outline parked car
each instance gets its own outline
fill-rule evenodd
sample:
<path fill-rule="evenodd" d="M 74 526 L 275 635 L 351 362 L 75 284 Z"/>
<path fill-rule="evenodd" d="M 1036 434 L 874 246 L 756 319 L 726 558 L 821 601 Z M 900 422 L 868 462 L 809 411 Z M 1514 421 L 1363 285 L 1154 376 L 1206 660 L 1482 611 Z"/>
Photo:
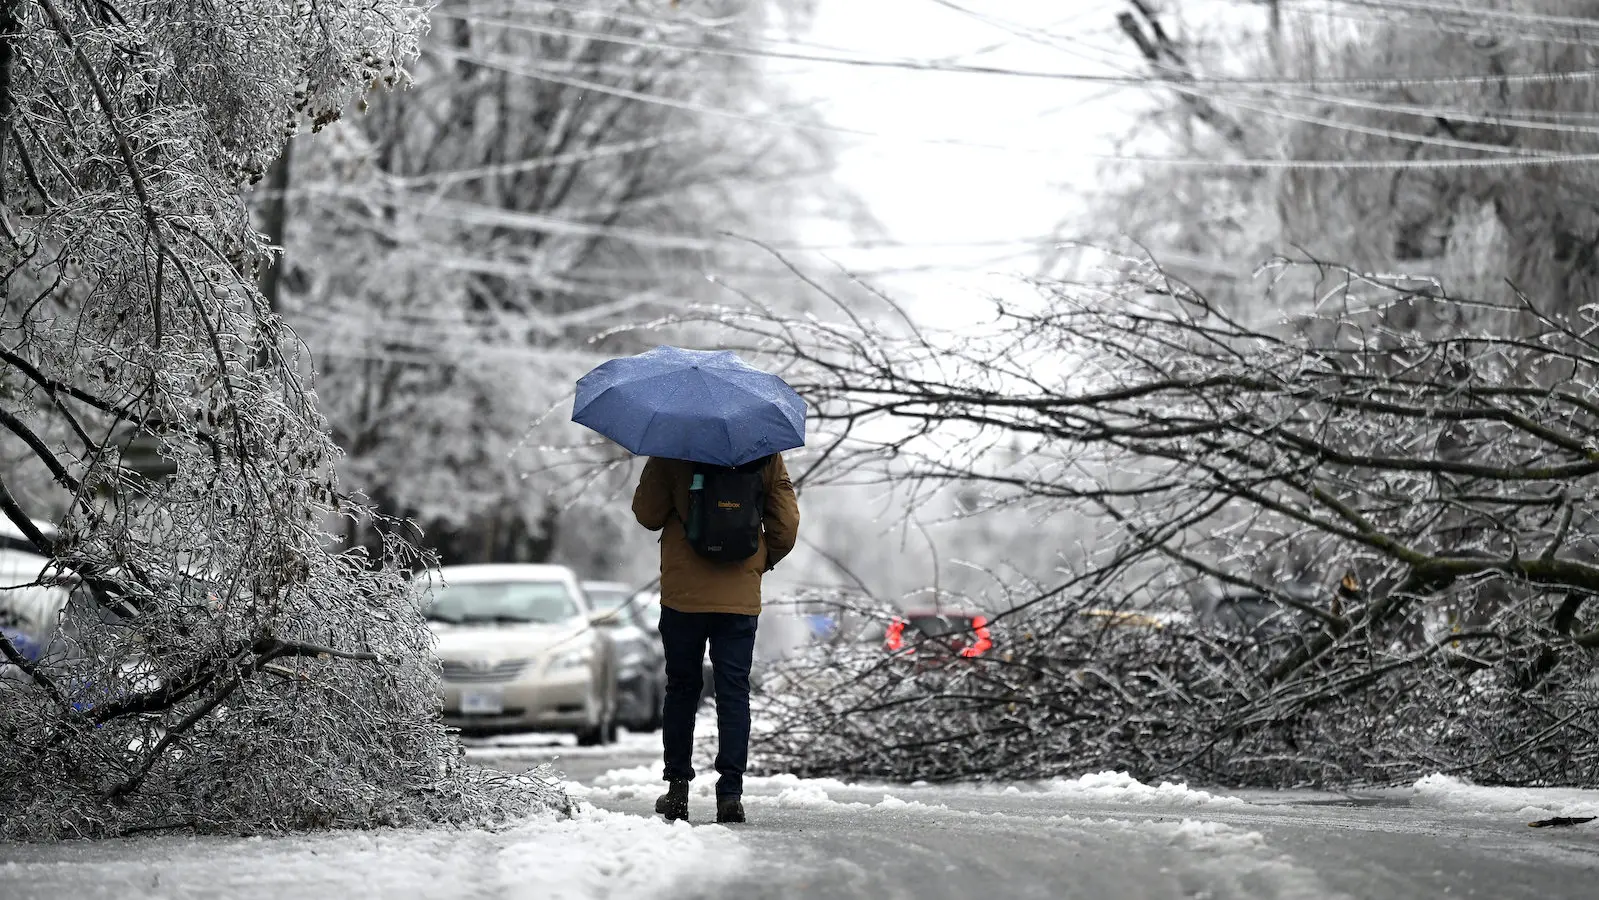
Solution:
<path fill-rule="evenodd" d="M 0 631 L 25 660 L 39 662 L 56 639 L 61 616 L 71 598 L 68 585 L 40 583 L 50 563 L 8 519 L 0 516 Z M 0 656 L 0 678 L 21 679 L 22 673 Z M 34 523 L 49 535 L 53 530 L 47 523 Z"/>
<path fill-rule="evenodd" d="M 916 610 L 893 618 L 884 633 L 884 648 L 890 652 L 915 653 L 918 645 L 928 641 L 934 646 L 947 648 L 950 653 L 967 658 L 981 657 L 993 647 L 987 616 L 980 612 L 968 610 Z"/>
<path fill-rule="evenodd" d="M 120 623 L 116 614 L 100 605 L 79 576 L 52 563 L 7 519 L 0 517 L 0 631 L 23 659 L 46 669 L 76 709 L 86 710 L 124 690 L 151 690 L 160 683 L 155 668 L 135 646 L 98 644 L 98 653 L 115 652 L 115 660 L 96 660 L 84 649 L 85 630 Z M 0 656 L 0 680 L 25 680 L 27 676 L 5 658 Z M 35 520 L 33 524 L 48 538 L 57 532 L 52 524 Z M 106 662 L 113 662 L 110 675 L 105 670 Z"/>
<path fill-rule="evenodd" d="M 643 590 L 634 594 L 633 598 L 648 632 L 659 641 L 660 637 L 659 627 L 661 615 L 661 596 L 659 590 Z M 700 697 L 701 704 L 711 701 L 714 695 L 713 671 L 708 653 L 701 660 L 702 678 Z M 663 698 L 664 696 L 664 651 L 663 653 Z"/>
<path fill-rule="evenodd" d="M 644 590 L 636 593 L 633 598 L 649 630 L 658 635 L 661 612 L 660 593 L 656 590 Z"/>
<path fill-rule="evenodd" d="M 1345 571 L 1336 583 L 1328 585 L 1306 579 L 1286 580 L 1274 585 L 1273 594 L 1234 584 L 1216 584 L 1193 599 L 1196 624 L 1202 630 L 1233 636 L 1254 644 L 1270 644 L 1285 641 L 1296 642 L 1323 627 L 1315 608 L 1339 615 L 1346 604 L 1361 602 L 1365 589 L 1354 572 Z"/>
<path fill-rule="evenodd" d="M 1311 621 L 1307 614 L 1260 591 L 1229 584 L 1217 588 L 1201 602 L 1197 611 L 1200 624 L 1207 629 L 1261 639 L 1296 633 Z M 1282 595 L 1309 605 L 1326 605 L 1332 595 L 1318 584 L 1304 582 L 1286 582 L 1276 586 Z"/>
<path fill-rule="evenodd" d="M 1141 628 L 1160 629 L 1191 624 L 1193 617 L 1180 612 L 1160 610 L 1128 610 L 1097 608 L 1090 608 L 1079 611 L 1079 616 L 1104 626 L 1122 628 Z"/>
<path fill-rule="evenodd" d="M 619 705 L 618 722 L 632 731 L 651 732 L 661 728 L 665 688 L 664 652 L 658 629 L 658 615 L 653 623 L 646 618 L 638 594 L 629 586 L 620 582 L 586 581 L 581 585 L 596 615 L 596 624 L 607 631 L 616 649 Z"/>
<path fill-rule="evenodd" d="M 617 721 L 617 661 L 613 643 L 595 621 L 574 571 L 564 566 L 521 564 L 444 566 L 432 574 L 433 597 L 425 613 L 435 634 L 443 684 L 443 710 L 445 722 L 467 733 L 522 731 L 571 732 L 585 747 L 614 741 Z"/>

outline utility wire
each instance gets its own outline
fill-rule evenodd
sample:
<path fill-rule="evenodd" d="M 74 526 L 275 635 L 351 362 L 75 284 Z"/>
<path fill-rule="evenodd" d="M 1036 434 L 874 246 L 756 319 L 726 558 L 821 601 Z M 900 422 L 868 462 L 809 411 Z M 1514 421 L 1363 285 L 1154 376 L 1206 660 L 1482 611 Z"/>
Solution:
<path fill-rule="evenodd" d="M 1560 72 L 1515 73 L 1500 75 L 1460 74 L 1375 76 L 1323 79 L 1299 79 L 1276 77 L 1166 76 L 1152 74 L 1132 76 L 1095 73 L 1034 70 L 910 60 L 797 53 L 729 45 L 690 44 L 512 20 L 497 20 L 435 11 L 434 16 L 482 22 L 504 28 L 544 34 L 571 36 L 650 49 L 670 50 L 722 56 L 788 60 L 849 66 L 925 72 L 981 75 L 1050 80 L 1130 87 L 1163 86 L 1176 81 L 1184 84 L 1251 87 L 1339 87 L 1351 89 L 1381 89 L 1413 86 L 1476 83 L 1534 83 L 1587 81 L 1599 76 L 1599 68 Z M 504 69 L 490 58 L 477 58 L 466 52 L 430 47 L 427 51 L 461 61 Z M 520 69 L 532 78 L 535 71 L 523 64 Z M 586 82 L 582 87 L 595 90 L 603 87 Z"/>
<path fill-rule="evenodd" d="M 1509 30 L 1480 23 L 1472 24 L 1444 21 L 1434 16 L 1425 16 L 1399 11 L 1379 12 L 1356 8 L 1341 9 L 1336 7 L 1336 0 L 1322 0 L 1327 6 L 1314 10 L 1287 10 L 1302 17 L 1335 19 L 1348 22 L 1382 25 L 1419 32 L 1440 32 L 1467 37 L 1487 37 L 1527 42 L 1548 43 L 1575 46 L 1591 46 L 1594 40 L 1561 34 L 1547 30 Z M 1233 0 L 1233 2 L 1249 2 L 1249 0 Z"/>
<path fill-rule="evenodd" d="M 438 171 L 415 175 L 396 175 L 384 172 L 379 177 L 399 189 L 410 189 L 457 184 L 462 182 L 521 173 L 546 168 L 583 163 L 625 155 L 703 137 L 703 128 L 684 128 L 676 131 L 650 137 L 598 145 L 581 150 L 454 170 Z"/>
<path fill-rule="evenodd" d="M 1167 88 L 1185 96 L 1225 105 L 1251 112 L 1319 127 L 1382 138 L 1397 142 L 1506 156 L 1543 157 L 1558 155 L 1555 151 L 1536 149 L 1521 149 L 1501 145 L 1428 135 L 1303 113 L 1250 102 L 1237 96 L 1191 86 L 1186 80 L 1167 83 Z M 997 27 L 1021 28 L 1013 23 L 1004 22 L 968 10 L 947 0 L 933 0 L 940 6 L 963 11 Z M 1116 64 L 1102 59 L 1097 62 L 1133 78 L 1135 73 Z M 1275 93 L 1267 88 L 1266 93 Z"/>
<path fill-rule="evenodd" d="M 738 243 L 744 239 L 731 234 L 668 233 L 629 227 L 603 225 L 546 213 L 516 210 L 474 201 L 347 186 L 334 182 L 304 184 L 285 193 L 300 198 L 335 198 L 403 209 L 416 216 L 446 219 L 470 224 L 561 236 L 611 239 L 670 249 L 707 250 Z M 1001 248 L 1046 245 L 1054 239 L 1047 236 L 1020 236 L 1012 238 L 909 242 L 881 239 L 869 239 L 840 243 L 788 241 L 770 242 L 770 247 L 781 252 L 837 252 Z"/>
<path fill-rule="evenodd" d="M 1579 29 L 1599 29 L 1599 19 L 1507 10 L 1432 2 L 1428 0 L 1316 0 L 1342 5 L 1379 10 L 1452 16 L 1474 19 Z"/>
<path fill-rule="evenodd" d="M 528 71 L 513 60 L 433 49 L 433 53 L 500 69 L 509 73 L 549 81 L 582 90 L 591 90 L 641 102 L 761 124 L 939 146 L 1042 154 L 1088 160 L 1191 168 L 1236 169 L 1307 169 L 1379 170 L 1483 168 L 1538 164 L 1547 165 L 1586 163 L 1599 160 L 1597 154 L 1532 154 L 1494 158 L 1442 160 L 1418 159 L 1370 160 L 1318 160 L 1269 158 L 1224 160 L 1078 152 L 1074 153 L 1058 147 L 1030 147 L 957 139 L 904 137 L 810 121 L 803 122 L 735 111 L 598 83 Z M 1151 78 L 1146 82 L 1189 89 L 1196 83 L 1219 83 L 1214 80 Z M 1599 74 L 1597 69 L 1559 75 L 1586 78 Z M 1252 80 L 1226 80 L 1229 84 L 1251 82 Z M 1124 76 L 1113 76 L 1112 80 L 1131 82 Z"/>
<path fill-rule="evenodd" d="M 1514 157 L 1517 162 L 1538 158 L 1549 158 L 1564 162 L 1587 161 L 1582 158 L 1540 150 L 1518 150 L 1495 144 L 1488 144 L 1403 132 L 1355 123 L 1346 123 L 1331 119 L 1253 105 L 1237 99 L 1200 91 L 1195 85 L 1203 82 L 1199 79 L 1185 77 L 1170 79 L 1129 74 L 1112 79 L 1128 82 L 1160 83 L 1189 95 L 1216 100 L 1253 111 L 1322 126 L 1387 138 L 1392 140 Z M 700 52 L 769 55 L 786 57 L 795 55 L 759 51 L 735 50 L 717 47 L 694 47 L 612 34 L 606 34 L 525 23 L 494 21 L 496 25 L 523 28 L 540 33 L 553 33 L 630 44 Z M 687 104 L 673 99 L 592 83 L 584 83 L 587 87 L 646 102 L 662 103 L 680 107 Z M 1434 167 L 1440 160 L 1397 160 L 1393 161 L 1342 161 L 1346 164 L 1358 162 L 1360 168 L 1392 168 L 1394 163 L 1404 163 L 1406 167 Z M 840 62 L 894 65 L 908 65 L 902 61 L 829 59 Z M 1212 161 L 1217 165 L 1255 167 L 1261 161 Z M 1307 168 L 1326 168 L 1326 161 L 1272 161 L 1270 165 L 1298 162 L 1305 162 Z M 1015 74 L 1017 70 L 998 70 L 987 67 L 952 67 L 958 70 L 981 70 L 989 73 L 1004 72 Z M 1109 161 L 1155 162 L 1155 157 L 1117 157 Z M 697 111 L 739 115 L 728 111 L 692 104 Z M 978 15 L 946 0 L 934 0 L 942 5 L 973 15 Z M 949 143 L 959 145 L 981 144 L 981 142 L 930 140 L 934 143 Z M 880 134 L 866 134 L 857 129 L 833 129 L 866 136 L 888 137 Z M 928 64 L 913 64 L 915 68 L 934 69 L 939 67 Z M 998 20 L 989 17 L 977 16 L 984 21 L 994 25 Z M 1190 161 L 1172 159 L 1171 164 L 1195 164 Z M 805 127 L 829 127 L 816 123 L 805 123 Z M 487 65 L 502 61 L 479 60 Z M 528 77 L 538 77 L 538 73 L 527 72 Z M 1228 79 L 1232 83 L 1239 83 L 1239 79 Z M 1052 78 L 1060 73 L 1047 73 Z M 1576 73 L 1558 73 L 1563 76 Z"/>
<path fill-rule="evenodd" d="M 1246 111 L 1324 128 L 1386 139 L 1397 142 L 1506 156 L 1541 157 L 1556 155 L 1556 151 L 1537 149 L 1522 149 L 1502 145 L 1429 135 L 1298 112 L 1250 102 L 1237 96 L 1191 86 L 1184 82 L 1172 82 L 1166 88 L 1185 96 Z M 1116 64 L 1102 61 L 1100 63 L 1130 76 L 1134 73 Z M 942 0 L 936 0 L 942 5 L 960 8 Z M 1268 89 L 1266 94 L 1277 93 Z"/>
<path fill-rule="evenodd" d="M 1166 82 L 1166 87 L 1186 96 L 1312 125 L 1384 138 L 1394 141 L 1509 156 L 1518 154 L 1517 148 L 1397 130 L 1290 111 L 1252 103 L 1214 89 L 1206 90 L 1199 86 L 1213 83 L 1210 79 L 1190 78 L 1182 72 L 1178 79 Z M 1084 43 L 1078 39 L 1024 26 L 972 10 L 952 0 L 931 0 L 937 5 L 963 13 L 992 27 L 1001 28 L 1021 38 L 1072 54 L 1117 71 L 1128 77 L 1138 77 L 1135 73 L 1106 59 L 1107 53 L 1096 46 L 1097 59 L 1060 46 L 1060 42 Z M 1314 95 L 1296 95 L 1304 99 L 1318 98 L 1330 104 L 1369 108 L 1382 107 L 1415 115 L 1447 115 L 1442 112 L 1343 97 L 1323 91 Z M 1527 128 L 1578 134 L 1599 134 L 1599 130 L 1562 124 L 1525 123 Z M 1501 117 L 1477 116 L 1468 114 L 1454 118 L 1461 122 L 1475 121 L 1480 124 L 1516 125 L 1521 123 Z M 1539 149 L 1520 149 L 1517 164 L 1531 158 L 1561 156 L 1558 152 Z M 1255 86 L 1248 91 L 1276 97 L 1296 96 L 1282 88 Z M 1380 162 L 1374 165 L 1346 165 L 1338 168 L 1398 168 L 1391 163 Z M 1305 161 L 1298 169 L 1334 168 L 1324 163 Z M 1416 160 L 1426 168 L 1461 167 L 1452 165 L 1438 166 L 1431 160 Z M 1490 159 L 1470 162 L 1471 167 L 1493 166 Z M 1567 154 L 1565 162 L 1585 161 Z M 1224 164 L 1229 168 L 1239 164 L 1235 161 Z M 1274 163 L 1267 167 L 1283 167 L 1284 163 Z M 1148 162 L 1146 157 L 1134 161 Z"/>
<path fill-rule="evenodd" d="M 1280 90 L 1270 90 L 1267 95 L 1283 100 L 1331 105 L 1360 110 L 1429 118 L 1445 118 L 1452 122 L 1558 133 L 1599 136 L 1599 115 L 1522 109 L 1509 111 L 1512 115 L 1471 113 L 1455 107 L 1434 106 L 1367 100 L 1336 95 Z M 1528 117 L 1541 113 L 1554 121 L 1539 121 Z M 1220 95 L 1205 95 L 1220 102 L 1227 99 Z M 1573 124 L 1585 120 L 1591 124 Z"/>
<path fill-rule="evenodd" d="M 729 31 L 725 26 L 735 24 L 734 20 L 713 24 L 698 22 L 678 14 L 667 17 L 624 12 L 613 9 L 603 11 L 604 18 L 610 22 L 663 31 L 707 35 L 721 37 Z M 588 0 L 581 0 L 577 3 L 564 3 L 557 0 L 514 0 L 497 4 L 482 2 L 463 4 L 468 15 L 502 16 L 515 15 L 528 9 L 565 13 L 573 17 L 591 17 L 597 12 Z M 763 42 L 830 52 L 848 53 L 850 49 L 819 42 L 772 37 L 753 31 L 746 36 Z M 450 10 L 452 6 L 434 7 L 434 14 Z"/>

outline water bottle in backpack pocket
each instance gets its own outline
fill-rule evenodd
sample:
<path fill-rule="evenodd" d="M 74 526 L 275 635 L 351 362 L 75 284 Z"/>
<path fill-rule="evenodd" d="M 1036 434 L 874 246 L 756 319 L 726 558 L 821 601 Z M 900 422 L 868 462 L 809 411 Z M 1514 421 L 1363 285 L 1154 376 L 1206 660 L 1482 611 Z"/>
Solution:
<path fill-rule="evenodd" d="M 689 494 L 689 508 L 685 528 L 688 543 L 699 555 L 713 561 L 727 563 L 745 560 L 755 555 L 760 547 L 765 488 L 763 473 L 766 465 L 766 458 L 734 468 L 695 463 Z"/>

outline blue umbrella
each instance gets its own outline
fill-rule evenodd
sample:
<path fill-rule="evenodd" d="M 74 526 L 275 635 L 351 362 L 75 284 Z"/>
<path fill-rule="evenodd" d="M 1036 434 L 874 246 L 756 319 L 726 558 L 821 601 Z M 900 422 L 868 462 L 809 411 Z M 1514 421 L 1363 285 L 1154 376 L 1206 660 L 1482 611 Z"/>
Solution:
<path fill-rule="evenodd" d="M 680 459 L 733 467 L 804 443 L 805 403 L 781 378 L 748 365 L 730 351 L 695 351 L 662 345 L 643 354 L 606 361 L 578 380 L 572 420 L 598 432 L 636 454 Z"/>

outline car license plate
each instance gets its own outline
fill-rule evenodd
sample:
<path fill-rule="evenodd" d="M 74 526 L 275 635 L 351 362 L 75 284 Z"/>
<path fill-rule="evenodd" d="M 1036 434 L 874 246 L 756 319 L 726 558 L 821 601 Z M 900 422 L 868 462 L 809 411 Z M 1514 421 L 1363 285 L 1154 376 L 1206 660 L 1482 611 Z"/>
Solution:
<path fill-rule="evenodd" d="M 466 715 L 491 715 L 503 713 L 503 698 L 501 690 L 497 688 L 469 688 L 463 690 L 461 696 L 461 712 Z"/>

